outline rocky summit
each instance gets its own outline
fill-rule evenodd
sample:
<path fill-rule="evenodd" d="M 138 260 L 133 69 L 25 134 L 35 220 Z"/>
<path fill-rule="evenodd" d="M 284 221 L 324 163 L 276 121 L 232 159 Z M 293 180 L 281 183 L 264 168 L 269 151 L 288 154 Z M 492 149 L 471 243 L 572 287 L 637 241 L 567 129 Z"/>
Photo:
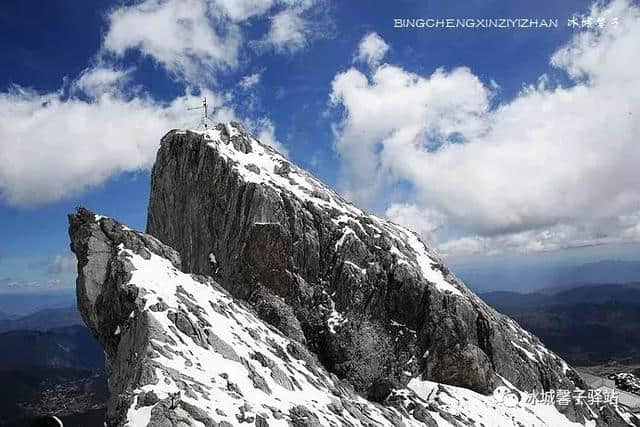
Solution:
<path fill-rule="evenodd" d="M 71 248 L 78 258 L 77 297 L 82 316 L 105 349 L 110 389 L 107 424 L 111 426 L 222 426 L 252 424 L 263 426 L 459 426 L 464 425 L 509 426 L 640 425 L 640 421 L 621 407 L 573 401 L 539 403 L 529 397 L 556 390 L 573 391 L 586 388 L 573 369 L 515 322 L 486 305 L 452 274 L 436 253 L 412 231 L 356 208 L 314 177 L 250 135 L 240 124 L 231 123 L 198 130 L 173 130 L 162 138 L 153 172 L 146 234 L 137 232 L 113 220 L 82 209 L 70 217 Z M 492 393 L 497 387 L 520 402 L 516 404 Z"/>

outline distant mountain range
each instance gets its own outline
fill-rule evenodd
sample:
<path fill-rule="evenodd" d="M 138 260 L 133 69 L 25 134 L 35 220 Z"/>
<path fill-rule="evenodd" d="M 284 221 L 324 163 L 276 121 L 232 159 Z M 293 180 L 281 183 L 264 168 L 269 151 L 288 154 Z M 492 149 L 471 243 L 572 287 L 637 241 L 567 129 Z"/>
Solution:
<path fill-rule="evenodd" d="M 583 264 L 576 267 L 568 267 L 557 271 L 555 279 L 555 285 L 559 285 L 567 283 L 582 283 L 586 284 L 609 283 L 626 283 L 640 281 L 640 261 L 603 260 L 601 261 Z"/>
<path fill-rule="evenodd" d="M 480 294 L 481 298 L 498 310 L 514 318 L 522 326 L 537 335 L 543 342 L 570 362 L 576 365 L 588 365 L 606 363 L 612 360 L 630 363 L 640 363 L 640 283 L 628 284 L 591 284 L 568 289 L 561 288 L 547 289 L 543 292 L 525 294 L 501 291 Z"/>
<path fill-rule="evenodd" d="M 0 320 L 2 320 L 11 319 L 11 318 L 15 316 L 13 316 L 3 312 L 0 312 Z"/>
<path fill-rule="evenodd" d="M 76 325 L 84 325 L 81 317 L 76 307 L 67 307 L 65 308 L 54 308 L 41 310 L 34 313 L 19 317 L 14 316 L 10 317 L 0 317 L 0 333 L 17 330 L 21 330 L 44 331 L 52 329 Z"/>
<path fill-rule="evenodd" d="M 75 293 L 65 292 L 46 294 L 34 293 L 6 293 L 0 294 L 0 320 L 15 317 L 28 315 L 44 309 L 53 308 L 64 308 L 76 305 L 76 298 Z"/>
<path fill-rule="evenodd" d="M 503 291 L 520 292 L 533 292 L 552 293 L 562 289 L 568 289 L 591 284 L 623 284 L 633 282 L 640 282 L 640 261 L 601 260 L 601 261 L 576 265 L 546 265 L 542 264 L 528 265 L 520 265 L 516 263 L 504 263 L 468 264 L 454 265 L 453 269 L 460 278 L 471 288 L 479 292 Z"/>
<path fill-rule="evenodd" d="M 2 370 L 8 370 L 38 367 L 51 368 L 74 368 L 92 370 L 104 370 L 104 360 L 103 353 L 89 330 L 83 326 L 76 325 L 44 331 L 11 331 L 0 334 L 0 366 Z"/>

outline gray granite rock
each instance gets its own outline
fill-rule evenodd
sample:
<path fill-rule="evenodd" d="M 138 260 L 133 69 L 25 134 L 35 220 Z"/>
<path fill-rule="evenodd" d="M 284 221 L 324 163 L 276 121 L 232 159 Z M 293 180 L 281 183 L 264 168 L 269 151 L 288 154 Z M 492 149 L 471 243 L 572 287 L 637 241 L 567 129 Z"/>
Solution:
<path fill-rule="evenodd" d="M 501 384 L 500 375 L 520 389 L 532 391 L 576 387 L 560 358 L 544 348 L 537 338 L 525 332 L 514 322 L 489 307 L 456 278 L 428 246 L 425 250 L 431 261 L 431 270 L 438 273 L 458 293 L 443 291 L 422 273 L 417 253 L 406 243 L 406 231 L 394 224 L 357 210 L 326 186 L 254 139 L 238 124 L 216 126 L 223 134 L 236 126 L 234 146 L 238 153 L 235 158 L 199 133 L 171 131 L 163 137 L 153 170 L 147 226 L 147 231 L 178 250 L 182 257 L 184 271 L 213 276 L 235 296 L 251 303 L 261 317 L 290 337 L 306 345 L 329 370 L 353 384 L 357 391 L 373 397 L 373 385 L 385 381 L 404 386 L 411 377 L 422 374 L 429 379 L 488 393 Z M 238 163 L 250 145 L 252 154 L 260 149 L 273 158 L 274 170 L 263 170 L 261 176 L 271 176 L 269 184 L 256 183 Z M 339 313 L 340 324 L 330 325 L 333 310 Z M 213 254 L 218 262 L 213 267 L 207 254 Z M 375 398 L 381 398 L 378 387 Z"/>

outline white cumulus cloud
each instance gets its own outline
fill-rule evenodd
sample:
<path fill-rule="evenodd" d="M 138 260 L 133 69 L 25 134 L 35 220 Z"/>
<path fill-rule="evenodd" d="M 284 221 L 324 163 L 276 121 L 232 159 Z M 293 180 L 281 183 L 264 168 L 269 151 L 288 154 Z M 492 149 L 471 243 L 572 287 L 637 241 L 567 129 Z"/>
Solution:
<path fill-rule="evenodd" d="M 288 50 L 293 51 L 303 48 L 307 40 L 305 20 L 296 11 L 290 10 L 285 10 L 271 18 L 271 26 L 266 39 L 277 51 L 284 51 Z"/>
<path fill-rule="evenodd" d="M 252 17 L 262 15 L 268 12 L 277 2 L 276 0 L 214 0 L 213 5 L 220 10 L 233 21 L 238 22 L 244 21 Z"/>
<path fill-rule="evenodd" d="M 101 184 L 112 176 L 122 172 L 146 169 L 152 165 L 160 137 L 171 128 L 195 125 L 195 119 L 187 113 L 187 107 L 198 104 L 200 97 L 187 95 L 177 98 L 168 104 L 158 103 L 147 97 L 126 98 L 106 93 L 89 100 L 63 97 L 62 92 L 40 93 L 16 87 L 12 91 L 0 94 L 0 194 L 5 201 L 14 205 L 26 205 L 59 200 L 81 192 L 89 187 Z M 217 114 L 223 114 L 229 110 L 222 105 L 223 100 L 207 91 L 206 95 L 212 106 L 220 107 Z"/>
<path fill-rule="evenodd" d="M 378 65 L 384 57 L 389 49 L 389 46 L 377 33 L 373 32 L 364 36 L 360 42 L 356 55 L 354 59 L 365 63 L 372 67 Z"/>
<path fill-rule="evenodd" d="M 114 69 L 107 66 L 100 65 L 95 67 L 90 67 L 84 70 L 79 77 L 73 84 L 73 89 L 81 91 L 90 96 L 95 97 L 108 92 L 116 92 L 121 90 L 123 85 L 127 83 L 130 77 L 131 69 L 125 70 Z"/>
<path fill-rule="evenodd" d="M 315 7 L 317 0 L 142 0 L 112 9 L 106 17 L 108 25 L 101 48 L 88 68 L 58 90 L 44 93 L 17 85 L 0 94 L 0 200 L 8 204 L 22 206 L 56 201 L 76 195 L 121 173 L 149 169 L 153 162 L 160 137 L 170 129 L 178 127 L 196 127 L 199 119 L 187 109 L 199 105 L 202 96 L 206 96 L 213 121 L 237 120 L 245 123 L 265 142 L 286 153 L 286 149 L 277 139 L 273 122 L 269 118 L 258 116 L 238 116 L 234 95 L 220 88 L 215 92 L 200 89 L 215 86 L 216 74 L 226 70 L 237 70 L 243 50 L 247 44 L 245 29 L 251 19 L 264 19 L 277 50 L 294 51 L 308 44 L 307 20 L 301 16 Z M 128 51 L 137 51 L 151 58 L 184 84 L 185 94 L 167 102 L 159 102 L 134 80 L 135 68 L 123 68 L 121 60 Z M 243 78 L 240 85 L 248 89 L 259 82 L 261 74 L 257 73 Z"/>
<path fill-rule="evenodd" d="M 218 73 L 237 68 L 245 45 L 252 44 L 263 50 L 271 49 L 283 53 L 291 53 L 301 50 L 312 40 L 318 38 L 317 22 L 307 17 L 317 6 L 318 0 L 145 0 L 113 9 L 108 16 L 108 28 L 103 41 L 103 54 L 113 54 L 120 58 L 131 50 L 138 51 L 156 61 L 175 77 L 193 83 L 214 82 Z M 251 20 L 264 19 L 269 23 L 267 32 L 258 40 L 246 40 L 247 35 L 245 29 Z"/>
<path fill-rule="evenodd" d="M 138 92 L 133 96 L 122 90 L 95 91 L 96 86 L 73 82 L 73 91 L 83 88 L 85 97 L 66 95 L 64 89 L 55 92 L 41 93 L 17 86 L 6 92 L 0 94 L 0 200 L 15 206 L 24 206 L 56 201 L 71 197 L 103 183 L 120 173 L 147 170 L 153 165 L 160 138 L 169 130 L 175 128 L 196 128 L 200 120 L 189 108 L 200 104 L 202 97 L 206 96 L 212 122 L 226 122 L 232 120 L 243 122 L 264 141 L 286 154 L 286 149 L 275 137 L 275 126 L 267 117 L 238 117 L 232 96 L 202 90 L 196 97 L 190 90 L 168 103 L 158 102 L 148 95 Z M 92 75 L 94 71 L 88 70 L 82 76 Z M 100 68 L 97 73 L 102 74 L 104 70 Z M 120 75 L 115 70 L 112 75 Z"/>
<path fill-rule="evenodd" d="M 104 38 L 104 49 L 121 56 L 131 49 L 135 49 L 151 57 L 175 75 L 182 76 L 192 81 L 210 80 L 216 71 L 237 65 L 242 36 L 238 27 L 211 14 L 211 9 L 208 2 L 201 0 L 146 0 L 131 6 L 126 6 L 113 10 L 109 16 L 109 28 Z"/>
<path fill-rule="evenodd" d="M 421 228 L 416 208 L 427 218 L 443 218 L 440 238 L 445 252 L 488 252 L 504 250 L 538 251 L 573 246 L 639 241 L 640 193 L 640 144 L 640 77 L 637 72 L 640 62 L 634 52 L 640 43 L 640 8 L 626 0 L 616 0 L 605 6 L 599 3 L 592 7 L 590 15 L 594 21 L 601 17 L 618 17 L 620 23 L 578 33 L 550 59 L 550 65 L 566 72 L 573 82 L 567 86 L 551 85 L 546 77 L 522 90 L 515 98 L 494 108 L 489 107 L 496 84 L 485 84 L 467 68 L 440 69 L 425 77 L 395 66 L 385 65 L 374 67 L 369 75 L 353 68 L 336 75 L 332 85 L 331 102 L 344 109 L 344 118 L 337 126 L 336 148 L 344 161 L 342 184 L 353 198 L 370 203 L 384 190 L 402 182 L 409 185 L 412 193 L 405 222 Z"/>

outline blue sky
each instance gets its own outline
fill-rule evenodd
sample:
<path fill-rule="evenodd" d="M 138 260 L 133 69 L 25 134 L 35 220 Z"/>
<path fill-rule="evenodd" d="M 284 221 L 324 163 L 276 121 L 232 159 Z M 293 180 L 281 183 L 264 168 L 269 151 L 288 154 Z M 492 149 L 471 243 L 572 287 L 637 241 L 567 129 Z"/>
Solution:
<path fill-rule="evenodd" d="M 506 1 L 381 1 L 177 0 L 125 2 L 7 1 L 0 6 L 1 48 L 6 59 L 0 75 L 0 291 L 69 289 L 73 284 L 73 263 L 69 261 L 66 216 L 78 203 L 144 230 L 151 164 L 160 137 L 172 127 L 198 126 L 198 113 L 186 111 L 207 94 L 215 119 L 240 119 L 266 141 L 287 152 L 288 156 L 366 208 L 416 229 L 454 262 L 500 261 L 516 253 L 532 262 L 551 257 L 561 260 L 612 258 L 637 259 L 640 236 L 640 205 L 635 161 L 639 159 L 637 113 L 640 82 L 629 48 L 640 44 L 640 15 L 637 2 L 619 0 L 595 5 L 579 1 L 510 2 Z M 520 18 L 557 19 L 559 28 L 394 28 L 394 18 Z M 567 28 L 567 19 L 577 16 L 593 19 L 594 27 Z"/>

